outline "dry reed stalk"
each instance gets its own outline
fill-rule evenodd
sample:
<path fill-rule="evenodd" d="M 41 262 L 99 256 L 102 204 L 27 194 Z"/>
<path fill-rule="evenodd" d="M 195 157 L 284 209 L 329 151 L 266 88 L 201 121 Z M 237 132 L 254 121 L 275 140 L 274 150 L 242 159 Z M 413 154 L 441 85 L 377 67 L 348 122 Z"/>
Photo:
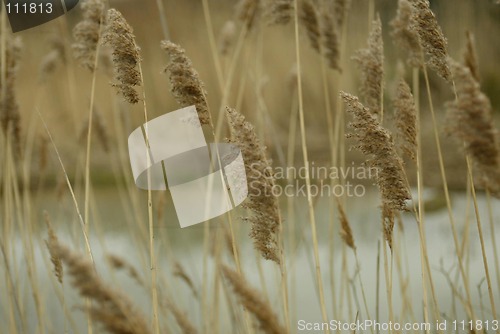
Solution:
<path fill-rule="evenodd" d="M 316 8 L 317 4 L 315 0 L 302 0 L 300 4 L 299 10 L 300 14 L 299 18 L 306 31 L 308 37 L 312 48 L 318 52 L 320 52 L 320 35 L 321 37 L 320 28 L 320 23 L 319 14 Z"/>
<path fill-rule="evenodd" d="M 105 3 L 101 0 L 86 0 L 81 5 L 83 12 L 83 19 L 73 28 L 73 34 L 75 41 L 72 46 L 72 48 L 76 58 L 80 65 L 92 72 L 95 70 L 95 59 L 100 38 L 101 30 L 101 25 L 104 24 Z"/>
<path fill-rule="evenodd" d="M 393 104 L 396 122 L 396 126 L 398 130 L 398 136 L 400 139 L 400 147 L 402 152 L 409 158 L 414 161 L 416 161 L 417 153 L 417 126 L 417 111 L 414 98 L 411 92 L 409 85 L 401 78 L 397 87 L 396 95 L 394 99 Z"/>
<path fill-rule="evenodd" d="M 2 82 L 0 82 L 0 88 L 2 92 L 0 103 L 0 124 L 5 135 L 6 135 L 10 132 L 12 135 L 12 141 L 15 152 L 19 154 L 21 149 L 21 127 L 20 122 L 21 118 L 17 99 L 15 91 L 15 85 L 21 52 L 22 46 L 21 40 L 19 37 L 15 38 L 12 35 L 8 34 L 5 40 L 5 73 L 2 73 Z"/>
<path fill-rule="evenodd" d="M 265 333 L 272 334 L 281 334 L 286 333 L 285 328 L 277 321 L 278 317 L 267 300 L 261 296 L 260 292 L 251 287 L 244 277 L 225 265 L 221 265 L 221 269 L 224 275 L 231 286 L 239 301 L 255 318 L 258 322 L 261 330 Z"/>
<path fill-rule="evenodd" d="M 50 218 L 47 212 L 44 212 L 44 220 L 46 224 L 48 231 L 48 238 L 45 242 L 50 254 L 50 258 L 53 265 L 53 270 L 56 277 L 59 283 L 62 284 L 63 282 L 63 273 L 62 260 L 57 254 L 52 245 L 60 244 L 51 223 Z"/>
<path fill-rule="evenodd" d="M 463 53 L 463 60 L 464 64 L 468 67 L 472 75 L 477 82 L 480 82 L 480 75 L 477 55 L 474 35 L 469 31 L 467 31 L 466 34 L 467 41 L 465 49 Z"/>
<path fill-rule="evenodd" d="M 459 140 L 460 145 L 464 145 L 465 153 L 470 156 L 474 166 L 478 171 L 481 186 L 487 189 L 493 196 L 500 197 L 500 147 L 498 131 L 493 124 L 492 111 L 491 103 L 486 95 L 482 92 L 478 83 L 468 67 L 450 60 L 454 81 L 456 85 L 457 99 L 447 104 L 448 118 L 450 122 L 450 133 L 454 135 Z"/>
<path fill-rule="evenodd" d="M 283 25 L 289 23 L 293 17 L 294 5 L 294 0 L 268 0 L 266 4 L 267 15 L 270 19 L 270 24 L 279 24 Z"/>
<path fill-rule="evenodd" d="M 234 21 L 229 20 L 225 22 L 222 28 L 219 36 L 218 49 L 222 56 L 227 56 L 232 48 L 234 44 L 237 32 L 237 28 Z"/>
<path fill-rule="evenodd" d="M 43 57 L 39 67 L 39 77 L 40 83 L 47 79 L 47 77 L 54 73 L 58 66 L 58 65 L 67 63 L 67 58 L 66 51 L 64 45 L 64 41 L 54 35 L 49 41 L 51 51 Z"/>
<path fill-rule="evenodd" d="M 265 148 L 259 140 L 252 124 L 248 122 L 242 114 L 233 109 L 227 108 L 227 117 L 229 124 L 231 137 L 230 141 L 238 145 L 241 150 L 244 160 L 248 186 L 248 199 L 243 206 L 252 211 L 252 215 L 244 219 L 252 224 L 250 235 L 254 242 L 254 246 L 265 259 L 280 263 L 278 239 L 278 235 L 280 230 L 280 221 L 278 199 L 273 195 L 274 179 L 271 173 L 271 167 L 270 163 L 266 157 Z"/>
<path fill-rule="evenodd" d="M 397 15 L 390 23 L 392 28 L 391 35 L 394 39 L 395 43 L 402 49 L 407 51 L 408 54 L 407 61 L 411 67 L 421 67 L 421 60 L 422 46 L 420 42 L 418 33 L 414 28 L 415 23 L 413 21 L 415 18 L 415 9 L 409 0 L 399 0 L 398 3 Z"/>
<path fill-rule="evenodd" d="M 335 17 L 335 13 L 331 11 L 331 6 L 328 6 L 325 1 L 322 1 L 322 5 L 319 14 L 320 21 L 319 19 L 320 38 L 321 48 L 323 55 L 326 59 L 330 68 L 336 70 L 341 71 L 340 62 L 340 54 L 339 27 Z"/>
<path fill-rule="evenodd" d="M 93 319 L 99 322 L 108 332 L 113 333 L 147 334 L 151 332 L 146 319 L 142 313 L 136 309 L 128 297 L 120 291 L 102 281 L 97 274 L 91 262 L 87 260 L 86 256 L 72 251 L 68 248 L 57 241 L 58 240 L 49 240 L 49 249 L 68 266 L 68 273 L 72 278 L 72 284 L 79 292 L 82 297 L 89 298 L 93 302 L 90 306 L 89 311 Z"/>
<path fill-rule="evenodd" d="M 467 154 L 466 158 L 468 177 L 470 182 L 473 201 L 479 238 L 480 239 L 481 251 L 483 261 L 483 265 L 485 272 L 486 281 L 487 283 L 491 309 L 493 319 L 497 319 L 497 316 L 495 302 L 495 297 L 494 297 L 489 268 L 485 246 L 484 237 L 480 215 L 477 200 L 473 177 L 472 172 L 472 166 L 470 157 Z M 453 69 L 451 73 L 454 73 Z"/>
<path fill-rule="evenodd" d="M 316 279 L 318 292 L 319 302 L 323 321 L 328 321 L 323 282 L 321 271 L 320 257 L 319 252 L 314 206 L 311 189 L 311 181 L 309 167 L 309 157 L 307 145 L 305 122 L 304 101 L 303 94 L 301 65 L 301 49 L 299 35 L 299 16 L 298 0 L 294 0 L 294 21 L 295 55 L 297 66 L 297 88 L 299 121 L 301 137 L 301 144 L 303 161 L 303 165 L 305 169 L 305 175 L 308 210 L 308 216 L 311 229 L 312 245 L 314 254 Z M 329 333 L 329 329 L 325 329 L 325 334 Z"/>
<path fill-rule="evenodd" d="M 382 115 L 383 80 L 384 74 L 383 64 L 384 60 L 383 51 L 382 28 L 380 17 L 379 16 L 372 22 L 367 44 L 369 45 L 364 49 L 358 50 L 353 58 L 358 64 L 361 74 L 361 92 L 363 95 L 367 106 L 372 113 Z"/>
<path fill-rule="evenodd" d="M 417 31 L 423 50 L 428 57 L 426 64 L 445 80 L 449 81 L 451 76 L 448 61 L 447 42 L 434 14 L 430 8 L 429 0 L 413 0 L 413 5 L 415 9 L 413 13 L 415 17 L 411 20 L 412 24 L 412 28 Z"/>
<path fill-rule="evenodd" d="M 203 83 L 200 78 L 191 61 L 186 55 L 184 50 L 180 46 L 169 41 L 161 41 L 161 48 L 169 55 L 170 60 L 164 71 L 168 73 L 171 86 L 171 91 L 178 103 L 183 107 L 193 105 L 195 105 L 201 125 L 211 125 L 212 122 L 206 97 L 207 93 Z"/>
<path fill-rule="evenodd" d="M 132 28 L 127 22 L 120 12 L 114 9 L 108 9 L 106 19 L 106 25 L 103 37 L 103 44 L 108 45 L 112 48 L 113 61 L 115 76 L 115 81 L 112 85 L 117 88 L 119 94 L 129 103 L 134 104 L 139 102 L 140 98 L 138 93 L 134 87 L 142 85 L 141 75 L 138 69 L 141 60 L 139 52 L 140 48 L 136 44 Z"/>
<path fill-rule="evenodd" d="M 124 270 L 130 278 L 137 282 L 140 286 L 144 287 L 146 286 L 144 281 L 142 277 L 137 270 L 133 265 L 123 258 L 116 255 L 111 254 L 107 254 L 107 259 L 112 268 L 116 270 Z"/>

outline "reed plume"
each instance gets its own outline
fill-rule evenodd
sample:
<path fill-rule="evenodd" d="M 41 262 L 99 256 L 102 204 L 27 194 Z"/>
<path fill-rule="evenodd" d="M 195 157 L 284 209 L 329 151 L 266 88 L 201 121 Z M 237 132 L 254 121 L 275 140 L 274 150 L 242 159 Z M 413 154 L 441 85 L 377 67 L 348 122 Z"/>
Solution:
<path fill-rule="evenodd" d="M 139 52 L 140 50 L 136 43 L 132 28 L 127 22 L 120 12 L 114 9 L 108 9 L 106 19 L 106 25 L 103 37 L 103 43 L 112 47 L 112 56 L 115 75 L 115 81 L 112 85 L 117 88 L 119 94 L 129 103 L 133 104 L 138 103 L 140 99 L 135 87 L 142 85 L 140 73 L 138 67 L 141 60 Z"/>
<path fill-rule="evenodd" d="M 367 43 L 369 45 L 364 49 L 358 50 L 353 58 L 357 62 L 361 72 L 361 92 L 363 95 L 367 106 L 374 114 L 381 114 L 381 108 L 383 88 L 383 75 L 384 77 L 383 63 L 384 59 L 383 52 L 382 27 L 380 17 L 378 16 L 372 23 L 371 31 L 370 31 Z"/>
<path fill-rule="evenodd" d="M 464 64 L 468 67 L 472 75 L 477 82 L 480 82 L 480 77 L 478 61 L 475 44 L 475 39 L 473 34 L 469 30 L 466 33 L 467 42 L 463 54 L 463 60 Z"/>
<path fill-rule="evenodd" d="M 101 27 L 104 23 L 105 3 L 101 0 L 85 0 L 81 5 L 83 13 L 83 19 L 73 28 L 73 34 L 75 41 L 72 46 L 73 51 L 76 58 L 83 67 L 91 71 L 95 71 L 95 60 L 101 33 Z"/>
<path fill-rule="evenodd" d="M 190 277 L 187 273 L 184 268 L 180 262 L 176 261 L 174 264 L 174 268 L 173 275 L 183 281 L 190 289 L 195 297 L 198 298 L 198 293 L 194 283 Z"/>
<path fill-rule="evenodd" d="M 395 43 L 402 49 L 408 51 L 407 63 L 414 67 L 420 67 L 422 64 L 421 54 L 422 56 L 422 46 L 420 42 L 418 32 L 414 29 L 415 23 L 415 9 L 409 0 L 398 0 L 398 7 L 396 16 L 390 23 L 392 28 L 391 35 L 394 39 Z"/>
<path fill-rule="evenodd" d="M 50 218 L 47 212 L 44 212 L 44 220 L 47 227 L 48 233 L 48 240 L 45 240 L 45 243 L 50 254 L 50 258 L 53 265 L 53 270 L 56 277 L 59 283 L 63 284 L 63 268 L 61 258 L 57 254 L 53 247 L 55 245 L 59 243 L 57 236 L 54 231 L 50 221 Z"/>
<path fill-rule="evenodd" d="M 398 130 L 398 137 L 401 139 L 400 144 L 401 151 L 409 158 L 414 161 L 416 160 L 417 150 L 417 111 L 414 98 L 408 85 L 404 79 L 400 79 L 397 88 L 396 95 L 394 99 L 393 104 L 396 122 L 396 126 Z"/>
<path fill-rule="evenodd" d="M 255 318 L 258 321 L 260 329 L 265 333 L 272 334 L 281 334 L 286 333 L 285 328 L 277 321 L 278 317 L 275 313 L 267 300 L 261 296 L 260 292 L 256 290 L 248 284 L 243 276 L 225 265 L 222 265 L 221 269 L 225 277 L 231 286 L 239 301 Z"/>
<path fill-rule="evenodd" d="M 49 40 L 50 48 L 51 49 L 42 59 L 39 69 L 39 77 L 40 83 L 47 79 L 47 77 L 54 73 L 57 68 L 59 64 L 66 64 L 67 58 L 66 51 L 64 45 L 64 41 L 54 36 L 54 37 Z"/>
<path fill-rule="evenodd" d="M 235 21 L 227 20 L 223 26 L 222 31 L 221 29 L 218 45 L 219 51 L 222 56 L 227 56 L 229 53 L 234 43 L 236 36 L 237 29 L 236 24 L 233 22 Z"/>
<path fill-rule="evenodd" d="M 187 316 L 186 312 L 183 311 L 179 308 L 172 302 L 169 300 L 166 301 L 166 306 L 172 313 L 180 329 L 183 334 L 197 334 L 198 332 L 195 326 Z"/>
<path fill-rule="evenodd" d="M 351 227 L 348 219 L 342 204 L 341 204 L 340 200 L 337 200 L 337 206 L 339 214 L 340 224 L 340 235 L 345 244 L 349 247 L 354 250 L 356 249 L 355 243 Z"/>
<path fill-rule="evenodd" d="M 6 34 L 5 61 L 5 82 L 0 82 L 0 88 L 2 92 L 0 103 L 0 123 L 5 135 L 12 133 L 13 145 L 16 153 L 21 153 L 21 132 L 19 107 L 15 90 L 15 85 L 19 63 L 22 46 L 21 39 L 12 37 L 10 34 Z"/>
<path fill-rule="evenodd" d="M 264 147 L 259 140 L 252 124 L 248 122 L 242 114 L 231 108 L 226 108 L 231 137 L 230 141 L 238 145 L 241 150 L 243 156 L 248 186 L 248 198 L 243 206 L 252 211 L 252 215 L 244 219 L 252 224 L 250 236 L 253 240 L 254 246 L 264 258 L 279 263 L 279 257 L 278 236 L 280 229 L 280 215 L 279 211 L 278 200 L 273 193 L 274 179 L 271 170 L 270 162 L 267 160 Z"/>
<path fill-rule="evenodd" d="M 351 0 L 333 0 L 333 9 L 335 14 L 337 26 L 340 30 L 341 29 L 346 21 L 349 10 L 351 6 Z"/>
<path fill-rule="evenodd" d="M 316 8 L 318 4 L 313 0 L 304 0 L 300 2 L 299 11 L 299 18 L 306 31 L 307 35 L 309 39 L 310 43 L 314 50 L 320 52 L 320 37 L 319 16 L 318 12 Z"/>
<path fill-rule="evenodd" d="M 185 54 L 185 50 L 178 45 L 168 41 L 161 41 L 161 48 L 169 55 L 170 60 L 164 71 L 168 74 L 172 93 L 179 104 L 184 107 L 192 105 L 195 105 L 201 125 L 211 125 L 212 123 L 206 97 L 207 93 L 203 84 L 197 72 L 194 68 L 191 61 Z"/>
<path fill-rule="evenodd" d="M 241 22 L 245 26 L 247 30 L 250 30 L 254 25 L 259 15 L 261 8 L 261 0 L 240 0 L 236 5 L 236 16 L 237 20 Z"/>
<path fill-rule="evenodd" d="M 481 186 L 487 189 L 496 197 L 500 197 L 500 147 L 498 131 L 493 124 L 492 111 L 491 103 L 486 95 L 480 90 L 480 86 L 468 67 L 451 60 L 451 65 L 454 81 L 456 85 L 457 99 L 447 104 L 447 114 L 449 122 L 449 132 L 457 138 L 460 145 L 464 147 L 465 153 L 469 155 L 477 170 Z"/>
<path fill-rule="evenodd" d="M 354 131 L 347 136 L 355 139 L 358 144 L 354 147 L 366 155 L 368 165 L 376 170 L 376 181 L 381 194 L 382 201 L 389 209 L 402 211 L 406 210 L 406 206 L 405 202 L 411 198 L 409 190 L 406 183 L 401 159 L 398 155 L 396 151 L 394 142 L 390 132 L 383 127 L 369 109 L 360 103 L 358 98 L 347 93 L 341 92 L 341 95 L 347 107 L 346 111 L 353 115 L 353 122 L 349 124 Z"/>
<path fill-rule="evenodd" d="M 67 265 L 69 274 L 72 278 L 72 284 L 79 292 L 82 297 L 88 298 L 93 302 L 88 309 L 92 317 L 103 326 L 105 330 L 111 333 L 146 334 L 151 333 L 148 322 L 143 314 L 135 308 L 129 298 L 120 291 L 102 281 L 96 272 L 92 264 L 84 255 L 74 252 L 56 240 L 49 240 L 49 249 Z"/>
<path fill-rule="evenodd" d="M 321 48 L 323 55 L 328 62 L 329 67 L 335 70 L 341 71 L 340 62 L 340 46 L 338 28 L 334 12 L 333 13 L 330 7 L 326 5 L 325 1 L 323 1 L 321 6 L 319 18 Z"/>
<path fill-rule="evenodd" d="M 267 15 L 270 19 L 270 23 L 273 24 L 283 25 L 289 23 L 293 17 L 294 9 L 294 0 L 268 0 L 266 6 L 267 11 Z"/>
<path fill-rule="evenodd" d="M 107 259 L 111 267 L 116 270 L 120 270 L 125 271 L 127 275 L 131 278 L 138 284 L 143 287 L 145 287 L 145 285 L 144 281 L 142 277 L 134 266 L 126 260 L 119 256 L 112 254 L 108 254 Z"/>
<path fill-rule="evenodd" d="M 413 28 L 417 31 L 423 50 L 426 54 L 428 56 L 426 62 L 435 72 L 445 80 L 449 81 L 451 74 L 448 62 L 447 41 L 443 34 L 441 27 L 440 27 L 434 14 L 430 8 L 429 0 L 413 0 L 414 11 Z"/>

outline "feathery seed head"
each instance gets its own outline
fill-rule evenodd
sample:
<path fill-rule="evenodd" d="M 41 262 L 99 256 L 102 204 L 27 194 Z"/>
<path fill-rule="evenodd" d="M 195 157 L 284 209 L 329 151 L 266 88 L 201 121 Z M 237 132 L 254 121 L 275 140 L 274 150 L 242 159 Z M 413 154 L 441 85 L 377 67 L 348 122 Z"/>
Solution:
<path fill-rule="evenodd" d="M 81 7 L 83 11 L 83 20 L 78 23 L 73 30 L 73 35 L 75 39 L 75 42 L 72 46 L 75 56 L 82 66 L 94 72 L 95 68 L 95 59 L 98 45 L 101 33 L 101 26 L 104 22 L 105 5 L 102 0 L 87 0 L 82 3 Z"/>
<path fill-rule="evenodd" d="M 171 86 L 171 91 L 178 103 L 183 107 L 195 105 L 200 121 L 201 125 L 211 125 L 212 123 L 207 101 L 206 97 L 207 93 L 203 84 L 197 72 L 194 68 L 191 61 L 186 55 L 184 49 L 178 45 L 168 41 L 161 41 L 161 48 L 169 55 L 170 60 L 164 71 L 168 73 Z"/>
<path fill-rule="evenodd" d="M 422 48 L 417 31 L 414 28 L 415 24 L 413 21 L 415 18 L 415 9 L 409 0 L 399 0 L 398 3 L 397 15 L 390 23 L 392 30 L 391 34 L 396 44 L 409 53 L 407 61 L 412 67 L 419 67 L 423 64 L 421 58 L 422 52 Z"/>
<path fill-rule="evenodd" d="M 369 109 L 361 104 L 358 98 L 347 93 L 341 92 L 341 95 L 347 107 L 347 111 L 353 115 L 353 121 L 350 125 L 354 131 L 347 136 L 355 139 L 358 144 L 356 148 L 366 155 L 368 165 L 376 169 L 376 181 L 383 201 L 390 209 L 403 211 L 406 210 L 406 203 L 411 197 L 405 178 L 402 162 L 396 151 L 393 139 L 389 131 L 382 127 L 379 122 Z"/>
<path fill-rule="evenodd" d="M 440 76 L 449 82 L 451 75 L 448 62 L 447 41 L 443 34 L 441 27 L 440 27 L 434 14 L 430 8 L 429 0 L 413 0 L 413 5 L 415 9 L 414 14 L 413 25 L 419 36 L 422 47 L 428 57 L 426 63 Z"/>
<path fill-rule="evenodd" d="M 368 39 L 368 47 L 364 49 L 358 50 L 356 54 L 353 58 L 358 64 L 361 71 L 361 91 L 365 98 L 367 107 L 376 114 L 380 112 L 382 100 L 384 71 L 383 68 L 384 57 L 383 52 L 382 27 L 381 21 L 379 16 L 372 22 L 372 27 Z"/>
<path fill-rule="evenodd" d="M 271 166 L 265 155 L 265 148 L 260 142 L 256 134 L 254 127 L 246 120 L 242 114 L 233 109 L 227 108 L 227 115 L 230 128 L 231 138 L 231 142 L 239 146 L 243 156 L 248 185 L 248 198 L 244 205 L 247 208 L 252 211 L 252 215 L 244 219 L 252 224 L 251 233 L 255 248 L 259 250 L 262 256 L 279 264 L 278 238 L 278 234 L 280 230 L 280 219 L 278 202 L 277 198 L 273 195 L 274 178 L 271 174 Z"/>
<path fill-rule="evenodd" d="M 409 86 L 402 78 L 398 84 L 395 98 L 393 104 L 396 121 L 396 126 L 398 130 L 398 136 L 402 140 L 400 145 L 402 152 L 414 161 L 416 160 L 417 150 L 417 111 L 414 99 Z"/>
<path fill-rule="evenodd" d="M 299 13 L 299 18 L 305 29 L 311 45 L 316 51 L 320 52 L 320 37 L 319 16 L 316 7 L 318 6 L 314 0 L 303 0 L 300 2 Z"/>
<path fill-rule="evenodd" d="M 500 197 L 500 151 L 499 134 L 493 123 L 491 103 L 485 94 L 481 92 L 479 84 L 472 74 L 469 68 L 454 61 L 450 61 L 454 82 L 456 83 L 457 99 L 447 104 L 447 114 L 449 122 L 449 132 L 457 137 L 460 146 L 465 146 L 465 153 L 469 155 L 477 170 L 480 180 L 481 185 L 490 191 L 495 196 Z"/>
<path fill-rule="evenodd" d="M 133 30 L 119 11 L 112 9 L 107 10 L 106 27 L 103 38 L 103 43 L 112 47 L 112 56 L 116 82 L 112 84 L 117 88 L 120 95 L 122 95 L 127 102 L 133 104 L 138 103 L 140 99 L 135 87 L 142 85 L 140 73 L 138 67 L 141 60 L 139 53 L 140 49 L 136 44 Z"/>

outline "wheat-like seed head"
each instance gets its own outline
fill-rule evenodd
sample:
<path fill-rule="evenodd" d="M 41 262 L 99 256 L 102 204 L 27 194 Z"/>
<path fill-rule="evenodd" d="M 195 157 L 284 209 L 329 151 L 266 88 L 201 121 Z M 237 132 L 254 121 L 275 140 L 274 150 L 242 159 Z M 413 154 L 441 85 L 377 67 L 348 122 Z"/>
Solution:
<path fill-rule="evenodd" d="M 0 101 L 0 123 L 5 135 L 9 134 L 11 135 L 14 151 L 18 156 L 21 152 L 21 119 L 18 102 L 15 91 L 15 85 L 21 52 L 22 46 L 21 40 L 19 37 L 15 38 L 10 34 L 6 34 L 5 57 L 5 82 L 0 82 L 0 89 L 4 92 Z"/>
<path fill-rule="evenodd" d="M 85 255 L 74 252 L 62 244 L 56 239 L 49 239 L 49 248 L 54 255 L 60 259 L 67 265 L 68 273 L 72 278 L 72 286 L 77 289 L 82 297 L 88 298 L 93 302 L 88 310 L 93 319 L 100 323 L 108 332 L 113 333 L 147 334 L 151 332 L 146 318 L 139 310 L 135 308 L 130 299 L 120 291 L 102 281 L 102 280 L 97 274 L 92 264 Z"/>
<path fill-rule="evenodd" d="M 331 6 L 326 5 L 325 1 L 322 1 L 322 4 L 319 15 L 320 36 L 321 48 L 324 57 L 327 59 L 329 67 L 336 70 L 341 71 L 340 62 L 340 50 L 339 33 L 335 15 L 331 10 Z"/>
<path fill-rule="evenodd" d="M 308 37 L 311 45 L 313 49 L 319 52 L 320 50 L 320 38 L 319 15 L 317 9 L 317 3 L 313 0 L 301 0 L 299 8 L 299 18 L 306 31 Z"/>
<path fill-rule="evenodd" d="M 47 212 L 44 212 L 44 220 L 46 224 L 48 231 L 48 238 L 45 242 L 50 254 L 53 267 L 54 273 L 58 281 L 62 284 L 64 275 L 63 272 L 63 268 L 61 258 L 57 254 L 53 247 L 53 246 L 59 243 L 57 236 L 54 231 L 50 221 L 50 218 Z"/>
<path fill-rule="evenodd" d="M 259 324 L 260 330 L 265 333 L 272 334 L 282 334 L 287 333 L 285 329 L 278 321 L 278 317 L 267 300 L 263 298 L 260 292 L 251 287 L 244 277 L 237 272 L 222 264 L 222 271 L 224 276 L 232 287 L 234 292 L 238 298 L 238 300 L 255 318 Z"/>
<path fill-rule="evenodd" d="M 278 234 L 280 230 L 280 220 L 278 200 L 272 191 L 274 186 L 274 179 L 271 173 L 271 166 L 265 155 L 265 148 L 260 142 L 257 136 L 253 125 L 246 121 L 243 115 L 233 109 L 227 108 L 227 115 L 231 136 L 230 142 L 237 144 L 241 150 L 243 156 L 248 185 L 248 199 L 243 205 L 252 211 L 252 215 L 244 219 L 252 224 L 250 237 L 251 236 L 254 242 L 254 246 L 261 254 L 264 258 L 279 263 Z"/>
<path fill-rule="evenodd" d="M 340 200 L 337 200 L 337 206 L 339 214 L 340 224 L 340 235 L 345 244 L 352 249 L 356 249 L 355 243 L 351 227 L 348 219 L 342 204 L 341 204 Z"/>
<path fill-rule="evenodd" d="M 396 122 L 396 126 L 398 130 L 398 136 L 400 139 L 400 147 L 403 153 L 415 162 L 417 153 L 417 111 L 414 98 L 408 85 L 402 78 L 398 84 L 395 98 L 393 104 Z"/>
<path fill-rule="evenodd" d="M 146 287 L 146 285 L 142 277 L 134 266 L 122 257 L 112 254 L 108 254 L 107 259 L 112 268 L 116 270 L 124 270 L 130 278 L 131 278 L 138 284 L 142 287 Z"/>
<path fill-rule="evenodd" d="M 447 112 L 449 128 L 449 132 L 457 138 L 460 146 L 465 148 L 465 152 L 469 155 L 476 168 L 479 175 L 481 185 L 490 191 L 495 196 L 500 197 L 500 149 L 499 134 L 493 123 L 491 103 L 488 98 L 480 89 L 480 85 L 473 76 L 469 68 L 454 61 L 450 61 L 454 80 L 456 84 L 457 99 L 447 104 Z"/>
<path fill-rule="evenodd" d="M 170 311 L 174 317 L 174 318 L 180 329 L 183 334 L 197 334 L 198 332 L 195 326 L 188 317 L 186 312 L 182 311 L 179 307 L 169 300 L 167 300 L 166 305 L 166 306 Z"/>
<path fill-rule="evenodd" d="M 54 73 L 58 66 L 62 64 L 66 64 L 67 60 L 66 50 L 65 49 L 63 40 L 55 36 L 53 36 L 49 41 L 51 48 L 50 52 L 43 57 L 39 67 L 39 73 L 40 83 L 47 79 L 47 77 Z"/>
<path fill-rule="evenodd" d="M 361 104 L 358 98 L 347 93 L 341 92 L 341 95 L 347 107 L 347 112 L 353 115 L 353 121 L 349 126 L 355 130 L 347 136 L 350 138 L 354 138 L 358 144 L 356 148 L 366 155 L 367 163 L 377 171 L 376 176 L 377 185 L 378 185 L 383 203 L 390 209 L 403 211 L 406 210 L 406 203 L 411 197 L 406 181 L 401 159 L 396 152 L 394 141 L 389 131 L 381 126 L 379 122 L 369 109 Z"/>
<path fill-rule="evenodd" d="M 408 62 L 411 66 L 418 67 L 422 66 L 422 61 L 421 57 L 422 53 L 422 48 L 417 31 L 414 28 L 416 22 L 412 22 L 415 18 L 415 9 L 409 0 L 399 0 L 398 3 L 397 15 L 390 23 L 392 30 L 391 34 L 397 45 L 408 52 Z"/>
<path fill-rule="evenodd" d="M 357 63 L 361 71 L 361 91 L 365 99 L 367 107 L 376 114 L 380 113 L 382 97 L 384 71 L 383 66 L 384 58 L 383 51 L 382 28 L 380 17 L 378 16 L 372 23 L 372 27 L 367 41 L 368 45 L 365 49 L 358 50 L 353 58 Z"/>
<path fill-rule="evenodd" d="M 112 55 L 115 74 L 115 83 L 112 84 L 118 89 L 118 93 L 123 96 L 127 102 L 133 104 L 138 103 L 140 99 L 135 87 L 142 85 L 140 73 L 138 69 L 141 60 L 139 52 L 139 48 L 136 43 L 132 28 L 127 22 L 120 12 L 114 9 L 109 9 L 107 12 L 105 31 L 103 37 L 103 43 L 112 47 Z"/>
<path fill-rule="evenodd" d="M 448 61 L 447 42 L 434 14 L 430 8 L 429 0 L 413 0 L 414 12 L 413 27 L 418 33 L 424 52 L 428 55 L 427 64 L 439 75 L 444 79 L 448 81 L 451 76 Z"/>
<path fill-rule="evenodd" d="M 75 41 L 72 46 L 76 58 L 83 67 L 93 71 L 95 70 L 95 60 L 97 48 L 100 39 L 101 29 L 101 25 L 104 24 L 105 5 L 102 0 L 86 0 L 81 5 L 83 12 L 83 20 L 78 23 L 73 30 L 73 34 Z"/>
<path fill-rule="evenodd" d="M 334 11 L 337 21 L 337 26 L 340 30 L 343 26 L 346 21 L 351 5 L 351 0 L 333 0 L 333 5 Z"/>
<path fill-rule="evenodd" d="M 268 0 L 266 3 L 266 11 L 269 18 L 271 24 L 279 24 L 283 25 L 289 23 L 293 17 L 294 9 L 294 0 Z"/>
<path fill-rule="evenodd" d="M 183 107 L 195 105 L 200 121 L 201 125 L 211 125 L 212 123 L 206 97 L 207 93 L 203 83 L 200 78 L 191 61 L 186 55 L 184 49 L 178 45 L 169 41 L 161 41 L 161 48 L 169 55 L 170 60 L 164 71 L 168 73 L 171 87 L 171 91 L 178 103 Z"/>

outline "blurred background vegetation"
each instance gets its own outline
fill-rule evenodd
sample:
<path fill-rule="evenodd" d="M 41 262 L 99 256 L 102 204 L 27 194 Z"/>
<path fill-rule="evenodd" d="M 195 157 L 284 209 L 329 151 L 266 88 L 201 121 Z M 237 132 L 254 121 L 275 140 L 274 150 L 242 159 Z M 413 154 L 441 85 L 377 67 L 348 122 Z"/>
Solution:
<path fill-rule="evenodd" d="M 70 53 L 71 29 L 80 19 L 81 13 L 78 7 L 66 16 L 39 27 L 18 33 L 24 44 L 17 85 L 24 134 L 29 133 L 30 128 L 37 127 L 37 147 L 32 158 L 40 160 L 40 166 L 34 166 L 34 176 L 42 171 L 48 175 L 49 185 L 57 181 L 58 169 L 53 159 L 47 159 L 42 156 L 52 150 L 38 121 L 37 110 L 41 112 L 47 122 L 71 175 L 76 175 L 71 167 L 82 163 L 85 146 L 85 126 L 90 98 L 91 74 L 77 66 Z M 264 23 L 255 25 L 245 42 L 229 103 L 232 107 L 237 106 L 255 125 L 271 151 L 275 165 L 285 165 L 283 152 L 287 150 L 290 118 L 294 110 L 293 87 L 293 75 L 295 60 L 293 26 L 270 26 Z M 475 36 L 480 68 L 482 89 L 491 99 L 497 120 L 500 108 L 500 71 L 498 63 L 500 56 L 500 7 L 491 0 L 436 0 L 431 3 L 449 43 L 449 54 L 459 60 L 465 43 L 465 32 L 469 29 Z M 162 70 L 168 58 L 160 49 L 159 44 L 163 37 L 156 1 L 110 0 L 110 5 L 119 10 L 133 27 L 141 51 L 149 116 L 155 117 L 178 108 L 169 91 L 169 84 Z M 184 48 L 206 85 L 210 105 L 215 118 L 220 106 L 221 97 L 201 1 L 186 1 L 164 0 L 165 10 L 171 40 Z M 109 67 L 103 62 L 97 78 L 96 109 L 107 136 L 94 139 L 92 164 L 93 178 L 96 183 L 114 182 L 113 173 L 109 166 L 110 158 L 128 165 L 127 157 L 116 156 L 116 111 L 125 125 L 123 142 L 131 131 L 141 124 L 142 115 L 141 106 L 131 108 L 117 99 L 110 85 Z M 319 56 L 310 46 L 306 34 L 302 31 L 303 79 L 307 137 L 312 161 L 326 165 L 329 160 L 328 141 Z M 385 109 L 391 114 L 391 100 L 399 62 L 406 57 L 395 46 L 390 35 L 389 21 L 395 16 L 397 0 L 377 0 L 375 9 L 381 16 L 383 27 L 385 55 Z M 445 159 L 450 174 L 456 172 L 458 177 L 450 176 L 450 186 L 461 187 L 465 178 L 465 164 L 454 143 L 446 138 L 444 103 L 454 97 L 446 82 L 431 73 L 431 85 L 443 132 Z M 353 0 L 347 27 L 347 56 L 365 46 L 368 33 L 368 0 Z M 435 151 L 430 123 L 425 94 L 422 93 L 424 161 L 426 173 L 425 181 L 431 186 L 440 182 Z M 342 74 L 335 71 L 329 72 L 331 98 L 335 102 L 339 89 L 355 94 L 359 93 L 359 73 L 353 61 L 345 58 Z M 209 2 L 215 37 L 220 40 L 221 31 L 228 20 L 234 20 L 235 1 L 216 0 Z M 62 42 L 66 54 L 48 74 L 41 69 L 44 60 Z M 349 152 L 348 160 L 361 161 L 356 152 Z M 334 86 L 335 76 L 342 75 L 341 87 Z M 222 56 L 223 71 L 227 69 L 229 56 Z M 411 69 L 406 69 L 407 80 L 411 83 Z"/>

